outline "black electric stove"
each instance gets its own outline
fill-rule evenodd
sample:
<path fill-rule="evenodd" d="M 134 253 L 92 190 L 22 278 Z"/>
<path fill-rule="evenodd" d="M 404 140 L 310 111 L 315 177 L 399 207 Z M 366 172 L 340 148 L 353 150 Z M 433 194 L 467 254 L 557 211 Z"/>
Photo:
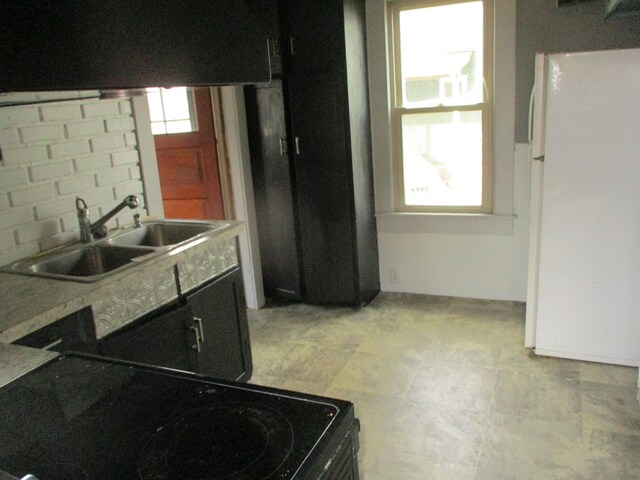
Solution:
<path fill-rule="evenodd" d="M 220 480 L 307 479 L 354 480 L 358 478 L 357 461 L 357 421 L 349 402 L 255 386 L 217 381 L 193 374 L 82 355 L 70 354 L 58 358 L 0 388 L 0 469 L 18 476 L 33 474 L 40 480 L 170 480 Z"/>

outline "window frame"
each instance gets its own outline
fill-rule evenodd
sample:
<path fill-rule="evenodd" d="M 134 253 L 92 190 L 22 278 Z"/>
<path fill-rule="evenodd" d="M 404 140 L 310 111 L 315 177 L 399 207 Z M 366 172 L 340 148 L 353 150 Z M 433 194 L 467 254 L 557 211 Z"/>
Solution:
<path fill-rule="evenodd" d="M 493 104 L 494 50 L 494 0 L 480 0 L 483 4 L 483 63 L 484 99 L 483 103 L 448 106 L 409 108 L 402 106 L 403 94 L 401 82 L 401 69 L 399 15 L 401 11 L 445 5 L 468 3 L 476 0 L 387 0 L 388 33 L 387 38 L 388 49 L 391 134 L 392 138 L 392 169 L 394 192 L 394 208 L 396 212 L 423 213 L 491 214 L 493 210 Z M 481 111 L 482 117 L 482 205 L 439 205 L 427 206 L 407 205 L 405 201 L 403 155 L 402 121 L 403 115 L 412 114 L 450 112 L 456 111 Z"/>

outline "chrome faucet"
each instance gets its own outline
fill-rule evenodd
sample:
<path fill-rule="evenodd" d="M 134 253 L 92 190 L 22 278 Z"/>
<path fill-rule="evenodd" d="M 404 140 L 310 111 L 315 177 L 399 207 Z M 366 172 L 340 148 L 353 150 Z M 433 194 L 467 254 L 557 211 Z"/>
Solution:
<path fill-rule="evenodd" d="M 137 208 L 140 204 L 139 198 L 135 195 L 128 195 L 123 201 L 101 218 L 92 224 L 89 218 L 89 211 L 85 201 L 79 197 L 76 198 L 76 206 L 80 231 L 80 238 L 82 242 L 90 242 L 95 238 L 103 238 L 107 236 L 108 230 L 106 226 L 107 222 L 123 209 L 128 206 L 131 209 Z"/>

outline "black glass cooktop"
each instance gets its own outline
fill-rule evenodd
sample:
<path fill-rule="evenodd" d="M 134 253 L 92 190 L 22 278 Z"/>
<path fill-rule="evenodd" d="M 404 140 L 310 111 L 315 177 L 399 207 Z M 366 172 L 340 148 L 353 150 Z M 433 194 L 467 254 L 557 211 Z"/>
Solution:
<path fill-rule="evenodd" d="M 42 480 L 122 480 L 133 479 L 236 480 L 287 479 L 292 478 L 347 402 L 327 402 L 263 388 L 220 383 L 195 376 L 161 369 L 136 367 L 125 363 L 88 357 L 69 355 L 53 361 L 0 389 L 0 468 L 19 477 L 30 473 Z"/>

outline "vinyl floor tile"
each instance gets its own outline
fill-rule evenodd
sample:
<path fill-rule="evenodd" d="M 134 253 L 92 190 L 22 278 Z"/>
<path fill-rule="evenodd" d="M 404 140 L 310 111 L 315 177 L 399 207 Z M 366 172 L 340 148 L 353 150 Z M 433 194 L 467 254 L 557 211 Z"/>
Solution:
<path fill-rule="evenodd" d="M 359 460 L 362 480 L 640 480 L 640 407 L 637 401 L 637 369 L 537 356 L 523 347 L 525 304 L 409 294 L 381 293 L 366 309 L 326 308 L 300 304 L 278 305 L 249 313 L 254 369 L 252 382 L 292 390 L 352 400 L 361 423 Z"/>

